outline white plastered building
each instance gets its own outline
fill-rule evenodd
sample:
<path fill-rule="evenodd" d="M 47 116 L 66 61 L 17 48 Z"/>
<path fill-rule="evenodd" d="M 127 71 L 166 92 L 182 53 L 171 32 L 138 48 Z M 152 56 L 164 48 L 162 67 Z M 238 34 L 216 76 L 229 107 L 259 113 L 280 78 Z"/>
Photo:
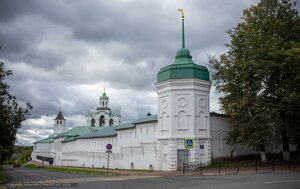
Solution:
<path fill-rule="evenodd" d="M 221 114 L 210 113 L 209 97 L 211 84 L 208 71 L 206 67 L 194 63 L 190 54 L 189 50 L 185 48 L 183 32 L 182 48 L 178 50 L 174 63 L 167 66 L 159 70 L 157 77 L 156 87 L 158 96 L 158 115 L 151 115 L 151 114 L 129 123 L 121 123 L 121 116 L 119 111 L 112 112 L 109 108 L 109 99 L 105 92 L 100 98 L 100 106 L 96 111 L 87 113 L 87 126 L 77 126 L 65 132 L 65 119 L 60 111 L 54 123 L 54 135 L 34 143 L 34 149 L 32 155 L 33 160 L 57 166 L 102 167 L 106 167 L 108 154 L 106 152 L 106 145 L 111 143 L 113 147 L 110 156 L 110 168 L 131 169 L 145 169 L 169 171 L 179 170 L 183 163 L 190 164 L 196 164 L 210 165 L 212 158 L 229 157 L 234 154 L 237 155 L 249 154 L 253 151 L 243 146 L 231 146 L 227 145 L 225 139 L 230 127 L 230 118 Z M 184 142 L 185 138 L 192 138 L 194 141 L 194 147 L 186 150 Z"/>

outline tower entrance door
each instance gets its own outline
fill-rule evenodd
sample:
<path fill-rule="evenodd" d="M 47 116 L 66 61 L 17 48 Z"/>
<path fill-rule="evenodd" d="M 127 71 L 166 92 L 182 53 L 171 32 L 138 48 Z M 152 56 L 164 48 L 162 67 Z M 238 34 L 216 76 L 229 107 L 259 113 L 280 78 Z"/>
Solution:
<path fill-rule="evenodd" d="M 189 166 L 190 162 L 190 157 L 189 150 L 187 149 L 177 149 L 177 169 L 179 170 L 183 170 L 183 164 L 185 165 L 185 169 L 187 169 L 191 166 Z"/>

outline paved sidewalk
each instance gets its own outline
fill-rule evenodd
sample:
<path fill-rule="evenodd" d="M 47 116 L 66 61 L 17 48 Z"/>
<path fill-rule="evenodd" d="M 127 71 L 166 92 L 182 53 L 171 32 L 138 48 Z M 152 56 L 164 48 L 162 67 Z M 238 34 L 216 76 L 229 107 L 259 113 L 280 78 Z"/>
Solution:
<path fill-rule="evenodd" d="M 185 171 L 185 173 L 182 172 L 184 171 L 159 171 L 137 170 L 133 170 L 113 169 L 109 169 L 109 172 L 114 173 L 120 175 L 141 176 L 160 176 L 164 177 L 169 176 L 183 176 L 202 175 L 207 176 L 218 175 L 222 175 L 243 174 L 257 174 L 261 173 L 282 172 L 292 172 L 296 171 L 299 172 L 300 170 L 300 165 L 293 167 L 289 171 L 287 167 L 282 166 L 276 167 L 274 171 L 273 172 L 272 167 L 259 167 L 256 173 L 255 168 L 249 167 L 251 168 L 240 167 L 238 172 L 236 168 L 228 169 L 221 169 L 220 174 L 218 169 L 214 168 L 210 169 L 204 168 L 203 167 L 202 174 L 200 170 L 194 171 Z M 106 169 L 95 168 L 73 167 L 65 167 L 68 168 L 77 169 L 92 170 L 102 172 L 106 172 Z M 30 162 L 38 166 L 53 167 L 57 167 L 55 166 L 50 166 L 42 164 L 38 162 Z"/>

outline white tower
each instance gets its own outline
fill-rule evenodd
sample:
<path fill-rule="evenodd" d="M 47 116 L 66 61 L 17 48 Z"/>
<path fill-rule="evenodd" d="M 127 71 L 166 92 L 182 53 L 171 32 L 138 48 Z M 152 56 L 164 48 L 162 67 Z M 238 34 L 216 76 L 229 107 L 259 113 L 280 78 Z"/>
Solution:
<path fill-rule="evenodd" d="M 109 97 L 107 96 L 105 92 L 103 92 L 102 97 L 101 95 L 99 99 L 100 105 L 100 110 L 108 110 Z"/>
<path fill-rule="evenodd" d="M 60 111 L 57 116 L 54 120 L 54 135 L 57 135 L 61 133 L 65 132 L 65 120 L 63 115 L 61 111 Z"/>
<path fill-rule="evenodd" d="M 174 63 L 161 69 L 160 70 L 157 75 L 157 82 L 156 84 L 158 96 L 158 118 L 159 134 L 158 139 L 161 143 L 161 150 L 159 155 L 159 159 L 161 170 L 176 170 L 185 163 L 200 164 L 200 162 L 204 164 L 210 164 L 211 160 L 211 147 L 210 124 L 209 97 L 211 82 L 209 79 L 209 73 L 206 67 L 195 64 L 192 59 L 189 50 L 185 48 L 184 35 L 184 19 L 183 10 L 180 10 L 182 14 L 182 48 L 177 52 Z M 191 149 L 185 149 L 184 140 L 186 138 L 194 138 L 195 147 Z"/>

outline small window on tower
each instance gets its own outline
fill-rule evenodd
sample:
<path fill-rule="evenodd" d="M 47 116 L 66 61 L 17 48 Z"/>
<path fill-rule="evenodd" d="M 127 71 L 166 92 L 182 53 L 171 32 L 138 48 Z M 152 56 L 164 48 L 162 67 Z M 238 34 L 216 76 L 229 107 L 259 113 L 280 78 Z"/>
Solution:
<path fill-rule="evenodd" d="M 99 120 L 99 125 L 100 127 L 105 125 L 105 119 L 104 115 L 102 115 Z"/>
<path fill-rule="evenodd" d="M 60 121 L 60 124 L 62 124 L 62 121 Z"/>
<path fill-rule="evenodd" d="M 59 121 L 57 121 L 57 124 L 59 124 Z"/>
<path fill-rule="evenodd" d="M 95 126 L 95 120 L 94 117 L 91 121 L 91 126 Z"/>
<path fill-rule="evenodd" d="M 109 122 L 109 126 L 115 125 L 114 124 L 114 120 L 111 118 Z"/>

